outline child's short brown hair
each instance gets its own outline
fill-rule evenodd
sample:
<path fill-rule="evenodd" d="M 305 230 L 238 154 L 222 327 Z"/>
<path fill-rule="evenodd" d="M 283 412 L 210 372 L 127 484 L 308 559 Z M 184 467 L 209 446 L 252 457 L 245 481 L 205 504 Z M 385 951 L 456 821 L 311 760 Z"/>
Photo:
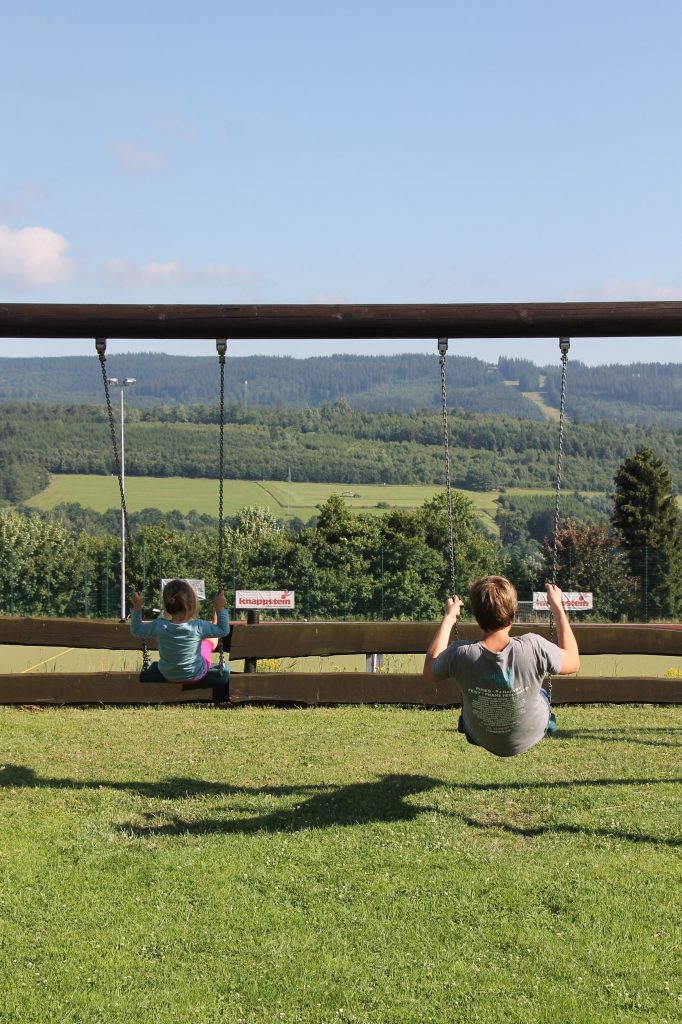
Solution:
<path fill-rule="evenodd" d="M 471 607 L 477 622 L 483 631 L 490 632 L 505 628 L 512 624 L 518 607 L 518 597 L 516 589 L 509 580 L 501 576 L 487 576 L 479 579 L 472 584 L 469 592 Z"/>
<path fill-rule="evenodd" d="M 163 601 L 165 610 L 171 615 L 182 614 L 192 617 L 197 611 L 197 596 L 195 590 L 187 580 L 177 578 L 168 581 L 163 590 Z"/>

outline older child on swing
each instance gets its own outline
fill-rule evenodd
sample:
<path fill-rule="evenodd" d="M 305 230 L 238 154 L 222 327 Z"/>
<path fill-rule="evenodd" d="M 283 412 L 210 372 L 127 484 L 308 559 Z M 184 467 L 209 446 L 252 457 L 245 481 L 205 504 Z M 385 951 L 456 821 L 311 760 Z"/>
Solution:
<path fill-rule="evenodd" d="M 444 616 L 427 652 L 424 665 L 424 678 L 431 683 L 452 678 L 461 688 L 462 706 L 459 727 L 470 743 L 481 746 L 497 756 L 514 756 L 531 748 L 548 733 L 556 731 L 556 721 L 551 711 L 548 693 L 541 687 L 546 674 L 568 674 L 576 672 L 580 666 L 578 647 L 563 606 L 561 589 L 553 584 L 546 584 L 549 605 L 555 621 L 557 636 L 556 644 L 532 632 L 514 638 L 509 636 L 518 605 L 517 592 L 509 580 L 500 576 L 487 576 L 476 581 L 470 588 L 470 605 L 483 636 L 474 643 L 457 640 L 450 644 L 450 634 L 461 612 L 462 600 L 456 596 L 448 599 Z"/>

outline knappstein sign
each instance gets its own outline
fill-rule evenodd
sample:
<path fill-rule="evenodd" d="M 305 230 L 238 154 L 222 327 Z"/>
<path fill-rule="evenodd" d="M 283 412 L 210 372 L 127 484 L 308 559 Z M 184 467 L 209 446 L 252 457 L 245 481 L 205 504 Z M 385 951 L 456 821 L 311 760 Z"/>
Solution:
<path fill-rule="evenodd" d="M 295 592 L 290 590 L 236 590 L 235 595 L 235 609 L 255 610 L 274 609 L 278 610 L 293 609 L 295 605 Z"/>

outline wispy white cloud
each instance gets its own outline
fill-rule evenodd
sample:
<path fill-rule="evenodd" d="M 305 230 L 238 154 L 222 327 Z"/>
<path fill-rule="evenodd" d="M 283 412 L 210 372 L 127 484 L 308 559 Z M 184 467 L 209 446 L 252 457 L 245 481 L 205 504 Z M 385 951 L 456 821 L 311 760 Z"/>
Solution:
<path fill-rule="evenodd" d="M 644 301 L 649 300 L 666 301 L 682 300 L 682 286 L 662 284 L 651 279 L 644 279 L 634 282 L 629 282 L 622 279 L 616 278 L 606 284 L 602 290 L 605 298 L 627 299 Z"/>
<path fill-rule="evenodd" d="M 682 300 L 682 286 L 671 285 L 658 282 L 650 278 L 644 278 L 637 281 L 628 281 L 621 278 L 615 278 L 605 283 L 572 290 L 566 293 L 563 297 L 566 301 L 678 301 Z"/>
<path fill-rule="evenodd" d="M 212 264 L 194 269 L 184 267 L 180 261 L 154 262 L 139 264 L 118 258 L 107 262 L 104 266 L 104 274 L 111 284 L 121 287 L 133 287 L 153 285 L 198 285 L 210 283 L 220 283 L 228 285 L 255 285 L 263 282 L 258 273 L 245 265 L 228 263 Z"/>
<path fill-rule="evenodd" d="M 164 169 L 166 165 L 166 157 L 160 152 L 129 141 L 120 140 L 112 143 L 112 152 L 118 164 L 126 170 L 146 172 L 157 171 Z"/>
<path fill-rule="evenodd" d="M 5 225 L 0 225 L 0 282 L 11 289 L 20 290 L 59 284 L 71 277 L 74 271 L 74 265 L 67 255 L 69 246 L 64 237 L 48 228 L 40 227 L 27 227 L 15 230 Z"/>

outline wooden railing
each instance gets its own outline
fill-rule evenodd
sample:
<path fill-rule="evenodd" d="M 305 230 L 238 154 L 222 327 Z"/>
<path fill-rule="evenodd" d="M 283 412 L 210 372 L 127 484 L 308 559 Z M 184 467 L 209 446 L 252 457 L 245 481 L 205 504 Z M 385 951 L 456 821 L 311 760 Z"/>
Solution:
<path fill-rule="evenodd" d="M 459 689 L 453 684 L 428 685 L 419 673 L 321 672 L 232 672 L 229 689 L 193 685 L 140 683 L 135 672 L 58 672 L 0 673 L 0 704 L 172 703 L 223 700 L 238 703 L 257 701 L 311 704 L 364 703 L 390 703 L 448 707 L 460 703 Z M 436 623 L 392 622 L 309 622 L 244 624 L 233 623 L 230 657 L 233 662 L 245 659 L 290 659 L 351 654 L 424 654 L 435 630 Z M 0 617 L 0 644 L 104 650 L 140 650 L 125 623 L 72 619 L 44 619 Z M 631 677 L 596 677 L 579 675 L 554 679 L 553 703 L 682 703 L 682 678 L 641 676 Z M 641 655 L 663 655 L 679 662 L 682 657 L 682 626 L 575 624 L 574 631 L 582 654 Z M 514 636 L 533 630 L 547 636 L 547 624 L 514 626 Z M 460 638 L 473 640 L 478 634 L 475 624 L 461 623 Z"/>

